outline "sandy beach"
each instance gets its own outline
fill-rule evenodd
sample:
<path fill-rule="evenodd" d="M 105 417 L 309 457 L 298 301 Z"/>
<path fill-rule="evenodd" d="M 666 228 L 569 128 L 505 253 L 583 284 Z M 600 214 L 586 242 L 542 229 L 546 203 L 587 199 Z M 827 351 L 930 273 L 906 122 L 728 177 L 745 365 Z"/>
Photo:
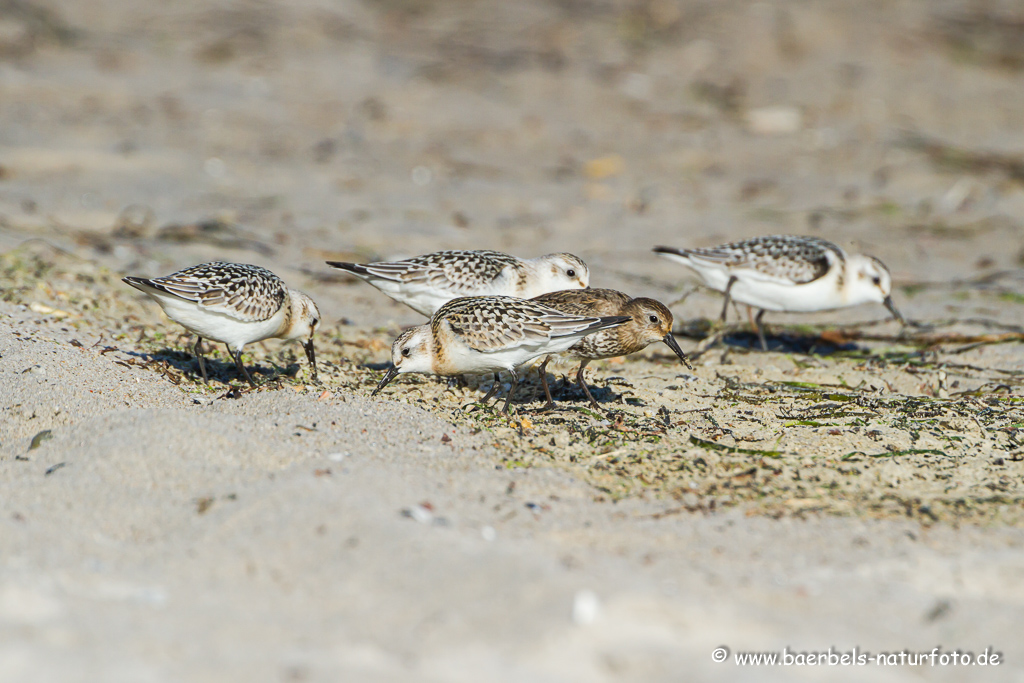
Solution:
<path fill-rule="evenodd" d="M 743 3 L 682 0 L 289 2 L 0 2 L 0 681 L 333 681 L 1024 680 L 1024 347 L 1024 15 L 1013 3 L 901 2 Z M 589 263 L 592 283 L 669 303 L 681 348 L 697 356 L 690 371 L 662 344 L 587 367 L 597 411 L 571 383 L 574 365 L 551 366 L 559 408 L 543 414 L 539 377 L 528 375 L 507 418 L 479 402 L 489 383 L 404 375 L 370 398 L 389 362 L 391 340 L 422 316 L 323 262 L 393 259 L 450 248 L 495 249 L 527 257 L 566 250 Z M 882 259 L 893 272 L 895 301 L 912 324 L 902 328 L 881 305 L 808 315 L 768 314 L 771 350 L 760 352 L 743 306 L 733 310 L 721 344 L 703 348 L 723 301 L 682 267 L 652 254 L 654 245 L 703 246 L 765 234 L 810 234 Z M 120 277 L 152 277 L 214 259 L 263 265 L 317 300 L 324 321 L 315 340 L 322 384 L 313 383 L 300 345 L 266 341 L 245 348 L 260 388 L 249 391 L 222 346 L 208 351 L 209 385 L 199 381 L 190 335 Z M 857 652 L 872 657 L 862 665 L 740 666 L 737 654 Z M 995 666 L 893 663 L 901 653 L 999 653 Z"/>

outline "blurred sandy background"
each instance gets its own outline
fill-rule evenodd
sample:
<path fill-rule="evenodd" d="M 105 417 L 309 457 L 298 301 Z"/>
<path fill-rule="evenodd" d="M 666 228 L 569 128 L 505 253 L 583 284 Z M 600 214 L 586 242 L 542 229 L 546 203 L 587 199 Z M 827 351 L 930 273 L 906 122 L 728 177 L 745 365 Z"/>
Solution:
<path fill-rule="evenodd" d="M 369 287 L 326 270 L 322 261 L 401 257 L 446 248 L 494 248 L 526 256 L 569 250 L 590 263 L 593 283 L 673 301 L 694 288 L 692 276 L 649 253 L 653 245 L 693 246 L 771 233 L 813 233 L 888 262 L 904 314 L 959 333 L 1024 332 L 1021 218 L 1024 213 L 1024 10 L 1015 2 L 749 2 L 684 0 L 152 2 L 0 0 L 0 288 L 0 680 L 21 681 L 485 681 L 791 680 L 793 669 L 746 670 L 710 661 L 713 646 L 741 649 L 998 649 L 1008 661 L 998 669 L 802 669 L 805 678 L 903 680 L 1021 680 L 1024 555 L 1021 491 L 1020 341 L 959 352 L 955 360 L 978 370 L 963 386 L 997 395 L 998 424 L 979 417 L 938 427 L 974 440 L 957 452 L 957 474 L 929 481 L 926 497 L 969 476 L 980 513 L 960 523 L 904 498 L 875 515 L 861 515 L 857 496 L 818 515 L 764 515 L 764 509 L 688 504 L 684 493 L 608 496 L 563 467 L 512 466 L 501 445 L 516 434 L 474 427 L 405 400 L 402 382 L 373 402 L 365 389 L 325 397 L 300 383 L 220 402 L 132 364 L 155 348 L 142 331 L 157 325 L 172 347 L 185 343 L 155 310 L 116 282 L 122 274 L 153 276 L 213 258 L 260 263 L 314 296 L 326 318 L 322 356 L 372 385 L 366 364 L 382 368 L 390 335 L 419 317 Z M 663 401 L 677 417 L 709 405 L 723 382 L 716 359 Z M 939 368 L 906 365 L 884 375 L 894 393 L 940 397 Z M 751 383 L 803 365 L 777 355 L 741 354 L 727 371 Z M 827 432 L 771 415 L 767 427 L 801 435 L 782 449 L 811 463 Z M 644 363 L 609 370 L 636 382 L 668 382 L 679 370 L 650 353 Z M 810 317 L 769 316 L 770 323 L 882 321 L 884 309 L 867 307 Z M 674 309 L 681 321 L 716 315 L 721 298 L 699 289 Z M 896 467 L 877 480 L 905 493 L 926 476 Z M 811 360 L 822 382 L 875 373 Z M 850 433 L 828 453 L 870 448 Z M 656 410 L 661 395 L 640 387 L 640 397 Z"/>

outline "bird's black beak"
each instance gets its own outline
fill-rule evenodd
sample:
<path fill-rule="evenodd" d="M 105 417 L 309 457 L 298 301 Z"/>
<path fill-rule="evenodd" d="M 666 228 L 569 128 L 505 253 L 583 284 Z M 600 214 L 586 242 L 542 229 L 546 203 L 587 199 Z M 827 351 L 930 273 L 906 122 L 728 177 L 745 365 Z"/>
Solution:
<path fill-rule="evenodd" d="M 906 325 L 907 323 L 906 319 L 901 314 L 895 306 L 895 305 L 891 295 L 885 298 L 883 303 L 897 321 L 899 321 L 902 325 Z"/>
<path fill-rule="evenodd" d="M 318 378 L 315 358 L 315 354 L 312 337 L 308 341 L 303 344 L 303 347 L 310 364 L 312 371 L 312 380 L 314 383 L 318 383 Z"/>
<path fill-rule="evenodd" d="M 679 346 L 671 332 L 662 337 L 662 339 L 669 347 L 680 359 L 685 366 L 692 371 L 693 369 L 684 353 Z"/>
<path fill-rule="evenodd" d="M 375 396 L 400 373 L 397 366 L 392 366 L 387 372 L 371 394 L 371 397 Z"/>

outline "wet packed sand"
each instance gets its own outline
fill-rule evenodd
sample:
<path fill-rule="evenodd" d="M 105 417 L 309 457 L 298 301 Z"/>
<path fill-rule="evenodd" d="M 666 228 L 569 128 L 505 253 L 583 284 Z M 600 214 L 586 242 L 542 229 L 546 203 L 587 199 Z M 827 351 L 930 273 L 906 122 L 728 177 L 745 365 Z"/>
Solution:
<path fill-rule="evenodd" d="M 735 650 L 1000 650 L 1006 663 L 996 667 L 805 668 L 809 679 L 1017 680 L 1024 652 L 1015 634 L 1024 614 L 1024 461 L 1022 391 L 1024 161 L 1022 15 L 1012 6 L 947 3 L 444 2 L 412 3 L 103 3 L 0 3 L 0 478 L 0 680 L 665 680 L 751 677 L 751 672 L 710 658 L 719 644 Z M 508 420 L 477 403 L 488 382 L 463 387 L 404 375 L 371 401 L 396 333 L 421 319 L 368 286 L 324 267 L 323 261 L 395 258 L 444 248 L 495 248 L 526 256 L 569 250 L 590 263 L 593 284 L 671 302 L 683 350 L 701 352 L 690 372 L 661 344 L 633 357 L 592 363 L 587 375 L 602 409 L 594 412 L 555 366 L 557 410 L 544 414 L 538 379 L 528 379 Z M 722 344 L 703 349 L 722 300 L 680 267 L 650 254 L 652 245 L 699 246 L 768 233 L 809 233 L 882 258 L 893 271 L 897 304 L 915 324 L 901 331 L 881 306 L 808 316 L 769 315 L 771 352 L 758 352 L 743 308 L 733 311 Z M 267 266 L 318 301 L 326 321 L 316 342 L 323 386 L 311 385 L 300 347 L 268 342 L 247 349 L 264 387 L 246 392 L 223 349 L 211 352 L 212 384 L 196 384 L 187 335 L 118 278 L 158 275 L 215 257 Z M 757 679 L 790 679 L 792 669 L 762 668 Z"/>

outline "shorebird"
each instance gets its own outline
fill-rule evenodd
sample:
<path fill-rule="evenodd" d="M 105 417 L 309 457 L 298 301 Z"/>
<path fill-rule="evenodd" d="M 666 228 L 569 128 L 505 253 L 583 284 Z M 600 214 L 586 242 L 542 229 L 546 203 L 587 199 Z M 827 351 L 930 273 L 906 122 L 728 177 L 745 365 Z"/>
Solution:
<path fill-rule="evenodd" d="M 429 323 L 406 330 L 394 342 L 392 348 L 393 364 L 371 395 L 375 395 L 399 374 L 414 372 L 446 376 L 506 372 L 512 374 L 512 384 L 500 413 L 506 414 L 519 380 L 516 368 L 539 356 L 565 351 L 586 335 L 627 323 L 631 319 L 625 316 L 582 316 L 567 314 L 537 302 L 502 296 L 458 298 L 442 306 L 432 317 Z M 497 391 L 497 381 L 485 401 Z"/>
<path fill-rule="evenodd" d="M 651 298 L 633 298 L 619 291 L 608 289 L 587 289 L 553 292 L 536 297 L 531 300 L 546 305 L 568 314 L 583 316 L 627 316 L 627 324 L 593 333 L 581 339 L 560 355 L 581 362 L 576 375 L 577 382 L 595 409 L 601 409 L 584 382 L 584 368 L 592 360 L 622 356 L 638 352 L 654 342 L 664 342 L 688 368 L 689 362 L 672 334 L 673 314 L 661 303 Z M 543 409 L 549 409 L 555 405 L 547 381 L 546 367 L 552 356 L 548 355 L 541 364 L 539 370 L 547 402 Z"/>
<path fill-rule="evenodd" d="M 762 349 L 767 350 L 762 320 L 765 311 L 798 312 L 813 312 L 837 309 L 872 302 L 884 304 L 897 321 L 906 324 L 891 297 L 892 282 L 890 272 L 880 260 L 871 256 L 857 254 L 849 255 L 838 246 L 821 238 L 783 235 L 761 237 L 709 248 L 687 249 L 659 246 L 654 248 L 654 252 L 690 267 L 699 275 L 707 286 L 726 294 L 720 320 L 724 323 L 730 299 L 759 309 L 754 321 Z"/>
<path fill-rule="evenodd" d="M 313 382 L 317 381 L 313 336 L 320 321 L 320 313 L 314 301 L 305 294 L 290 288 L 275 274 L 259 266 L 216 261 L 193 266 L 159 278 L 124 277 L 123 281 L 153 298 L 170 318 L 198 336 L 193 348 L 204 382 L 208 381 L 201 345 L 204 338 L 224 343 L 236 364 L 250 385 L 257 386 L 241 361 L 241 351 L 246 344 L 266 339 L 304 340 L 303 346 L 311 367 Z"/>
<path fill-rule="evenodd" d="M 473 251 L 458 250 L 436 252 L 400 261 L 363 264 L 328 261 L 328 265 L 359 277 L 390 297 L 429 317 L 442 306 L 455 298 L 473 296 L 508 296 L 527 299 L 547 292 L 589 286 L 589 269 L 579 257 L 565 253 L 550 254 L 532 259 L 523 259 L 493 251 Z"/>

